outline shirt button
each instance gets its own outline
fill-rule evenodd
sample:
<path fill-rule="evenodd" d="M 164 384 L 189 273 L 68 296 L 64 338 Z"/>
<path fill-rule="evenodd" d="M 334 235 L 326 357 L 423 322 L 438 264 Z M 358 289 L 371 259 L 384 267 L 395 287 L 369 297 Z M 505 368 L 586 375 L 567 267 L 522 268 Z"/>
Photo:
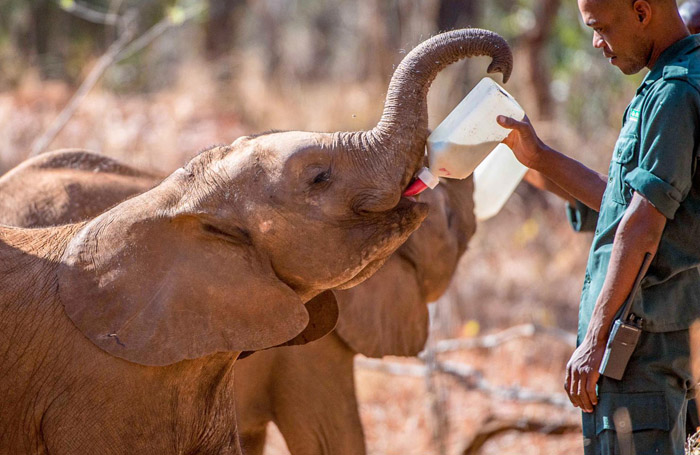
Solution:
<path fill-rule="evenodd" d="M 608 182 L 611 183 L 613 179 L 613 177 L 611 176 L 608 177 Z"/>

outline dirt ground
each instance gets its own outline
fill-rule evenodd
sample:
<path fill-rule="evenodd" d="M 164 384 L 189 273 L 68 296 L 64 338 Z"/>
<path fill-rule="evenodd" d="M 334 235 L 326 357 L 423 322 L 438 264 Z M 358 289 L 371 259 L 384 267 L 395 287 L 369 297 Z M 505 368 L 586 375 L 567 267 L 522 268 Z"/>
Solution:
<path fill-rule="evenodd" d="M 466 389 L 452 378 L 441 375 L 434 378 L 432 394 L 425 378 L 393 375 L 356 368 L 356 379 L 361 413 L 369 454 L 378 455 L 407 455 L 438 454 L 461 455 L 468 444 L 490 418 L 506 419 L 523 422 L 527 420 L 553 425 L 568 424 L 579 425 L 579 414 L 573 407 L 521 402 Z M 504 389 L 517 386 L 548 394 L 562 394 L 563 370 L 571 349 L 566 344 L 543 335 L 508 342 L 494 349 L 480 349 L 452 354 L 441 358 L 459 362 L 481 371 L 487 381 Z M 492 454 L 561 455 L 582 453 L 581 433 L 577 431 L 563 435 L 552 435 L 508 431 L 490 439 L 478 454 Z M 283 455 L 289 453 L 279 432 L 271 423 L 269 430 L 269 441 L 265 455 Z M 432 409 L 435 398 L 443 401 L 444 416 L 440 425 Z M 432 436 L 439 425 L 445 436 L 443 442 L 444 452 L 440 452 L 440 444 Z M 415 360 L 388 358 L 384 361 L 418 364 Z"/>

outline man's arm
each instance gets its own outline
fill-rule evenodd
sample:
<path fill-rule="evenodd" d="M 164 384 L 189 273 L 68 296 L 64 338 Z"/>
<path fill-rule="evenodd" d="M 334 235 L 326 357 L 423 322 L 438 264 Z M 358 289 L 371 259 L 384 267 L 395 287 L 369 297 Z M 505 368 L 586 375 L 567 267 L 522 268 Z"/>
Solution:
<path fill-rule="evenodd" d="M 575 351 L 567 365 L 566 378 L 566 389 L 572 403 L 586 412 L 591 412 L 597 403 L 596 384 L 600 375 L 598 371 L 605 349 L 614 317 L 630 293 L 646 252 L 655 255 L 666 223 L 666 217 L 641 195 L 635 192 L 615 235 L 610 261 L 603 286 L 595 306 L 587 332 L 581 344 Z"/>
<path fill-rule="evenodd" d="M 529 169 L 524 176 L 524 180 L 536 188 L 545 191 L 547 191 L 555 195 L 572 205 L 576 204 L 576 199 L 540 172 L 533 169 Z"/>
<path fill-rule="evenodd" d="M 594 210 L 600 211 L 601 200 L 607 184 L 607 177 L 594 171 L 575 160 L 566 156 L 544 144 L 538 137 L 527 116 L 521 122 L 508 117 L 500 116 L 496 119 L 500 125 L 513 130 L 503 142 L 510 147 L 520 162 L 529 168 L 539 172 L 571 196 Z"/>

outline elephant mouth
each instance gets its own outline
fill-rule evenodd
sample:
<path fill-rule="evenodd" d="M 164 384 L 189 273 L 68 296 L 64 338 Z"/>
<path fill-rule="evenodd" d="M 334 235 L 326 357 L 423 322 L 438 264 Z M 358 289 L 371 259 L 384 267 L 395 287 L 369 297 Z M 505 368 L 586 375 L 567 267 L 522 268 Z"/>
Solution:
<path fill-rule="evenodd" d="M 415 196 L 401 197 L 397 205 L 394 209 L 392 218 L 397 218 L 392 221 L 392 228 L 389 232 L 389 237 L 394 236 L 403 238 L 402 244 L 410 235 L 414 231 L 418 228 L 428 215 L 429 209 L 429 204 L 420 201 Z M 392 248 L 392 252 L 397 248 Z"/>
<path fill-rule="evenodd" d="M 353 277 L 349 280 L 333 289 L 337 290 L 345 290 L 354 287 L 358 285 L 370 277 L 380 269 L 386 262 L 389 259 L 390 255 L 389 256 L 379 259 L 373 261 L 369 263 L 363 268 Z"/>
<path fill-rule="evenodd" d="M 377 232 L 369 241 L 368 246 L 362 249 L 361 256 L 361 263 L 364 264 L 354 276 L 336 288 L 340 290 L 352 287 L 360 283 L 374 274 L 409 237 L 420 225 L 423 220 L 427 217 L 429 208 L 428 204 L 418 201 L 414 198 L 402 197 L 395 208 L 382 216 L 389 219 L 379 223 Z"/>

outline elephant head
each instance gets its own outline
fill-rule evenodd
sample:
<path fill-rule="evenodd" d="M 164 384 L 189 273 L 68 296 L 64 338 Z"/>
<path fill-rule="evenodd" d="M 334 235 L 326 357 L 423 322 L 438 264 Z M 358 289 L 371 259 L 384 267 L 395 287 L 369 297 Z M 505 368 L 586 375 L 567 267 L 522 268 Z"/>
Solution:
<path fill-rule="evenodd" d="M 421 44 L 405 57 L 392 77 L 381 121 L 370 131 L 336 133 L 273 132 L 239 138 L 231 145 L 207 149 L 152 189 L 117 206 L 85 224 L 68 245 L 59 267 L 59 292 L 67 313 L 83 334 L 108 353 L 146 365 L 163 365 L 220 351 L 256 350 L 284 343 L 306 329 L 309 316 L 303 304 L 327 290 L 352 287 L 373 274 L 426 218 L 427 204 L 400 196 L 423 160 L 427 126 L 426 92 L 438 72 L 450 63 L 476 54 L 494 57 L 488 71 L 500 71 L 507 81 L 513 58 L 505 41 L 494 33 L 471 28 L 438 35 Z"/>
<path fill-rule="evenodd" d="M 428 337 L 429 322 L 427 304 L 439 298 L 449 285 L 458 263 L 476 229 L 476 222 L 472 197 L 474 181 L 470 178 L 465 180 L 455 180 L 445 181 L 434 190 L 421 196 L 430 207 L 430 214 L 423 223 L 386 263 L 381 269 L 361 285 L 345 291 L 336 292 L 340 313 L 336 330 L 338 334 L 354 351 L 369 357 L 381 357 L 385 355 L 414 356 L 422 350 Z"/>

